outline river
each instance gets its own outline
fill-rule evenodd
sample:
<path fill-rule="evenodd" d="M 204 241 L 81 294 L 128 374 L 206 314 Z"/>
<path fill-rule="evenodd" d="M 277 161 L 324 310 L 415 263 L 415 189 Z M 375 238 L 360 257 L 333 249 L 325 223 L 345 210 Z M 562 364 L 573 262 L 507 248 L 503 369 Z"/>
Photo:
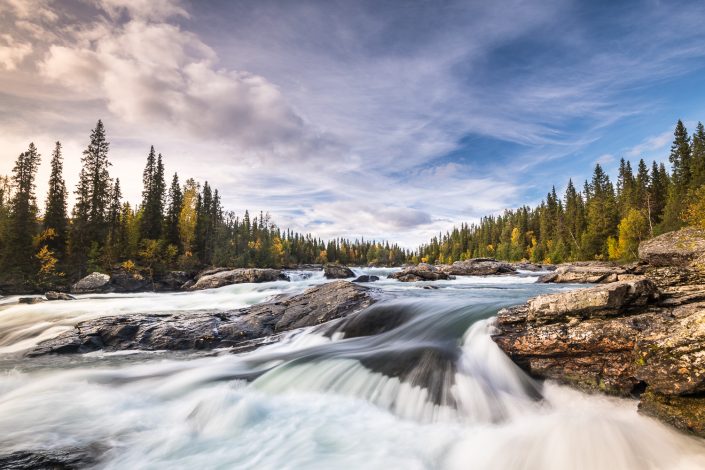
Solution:
<path fill-rule="evenodd" d="M 75 301 L 20 305 L 13 296 L 0 301 L 0 455 L 23 450 L 56 449 L 89 449 L 100 457 L 94 468 L 123 469 L 519 469 L 531 470 L 606 469 L 705 469 L 704 444 L 637 413 L 635 400 L 588 395 L 553 383 L 539 383 L 526 376 L 491 342 L 492 318 L 501 307 L 516 304 L 538 294 L 577 286 L 535 284 L 536 275 L 469 277 L 431 283 L 405 283 L 384 279 L 372 284 L 384 298 L 360 314 L 379 325 L 378 334 L 358 337 L 351 328 L 325 326 L 289 332 L 283 340 L 247 353 L 233 354 L 226 350 L 194 353 L 120 351 L 109 353 L 23 358 L 21 353 L 87 319 L 116 314 L 233 309 L 262 302 L 276 295 L 297 293 L 326 281 L 320 272 L 294 272 L 291 282 L 234 285 L 212 290 L 185 293 L 84 295 Z M 356 274 L 387 275 L 389 269 L 356 269 Z"/>

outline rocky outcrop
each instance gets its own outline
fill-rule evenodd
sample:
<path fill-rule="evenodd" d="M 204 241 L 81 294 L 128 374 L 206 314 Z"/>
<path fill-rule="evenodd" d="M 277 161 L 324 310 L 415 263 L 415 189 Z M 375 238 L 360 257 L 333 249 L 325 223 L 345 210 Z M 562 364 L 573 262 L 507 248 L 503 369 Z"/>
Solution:
<path fill-rule="evenodd" d="M 328 279 L 345 279 L 355 277 L 355 275 L 352 270 L 345 266 L 333 264 L 328 264 L 324 266 L 324 276 Z"/>
<path fill-rule="evenodd" d="M 40 303 L 45 301 L 45 299 L 40 297 L 21 297 L 18 299 L 18 303 L 23 304 L 35 304 Z"/>
<path fill-rule="evenodd" d="M 453 276 L 441 270 L 435 266 L 425 263 L 421 263 L 415 266 L 408 266 L 397 272 L 390 274 L 387 278 L 396 279 L 402 282 L 431 281 L 453 279 Z"/>
<path fill-rule="evenodd" d="M 625 269 L 631 277 L 625 280 L 602 284 L 591 288 L 536 297 L 525 304 L 500 311 L 496 321 L 495 342 L 519 365 L 534 377 L 557 380 L 590 391 L 600 391 L 621 396 L 641 395 L 640 410 L 682 429 L 705 437 L 705 312 L 705 283 L 691 283 L 702 279 L 701 255 L 694 247 L 705 247 L 703 232 L 687 229 L 674 234 L 670 233 L 646 242 L 640 247 L 641 263 Z"/>
<path fill-rule="evenodd" d="M 110 277 L 110 287 L 113 292 L 121 292 L 125 293 L 134 292 L 138 292 L 148 290 L 153 290 L 153 283 L 148 277 L 138 272 L 133 272 L 123 269 L 118 269 L 113 271 Z"/>
<path fill-rule="evenodd" d="M 29 355 L 35 356 L 53 353 L 83 353 L 101 349 L 111 351 L 132 349 L 147 350 L 182 350 L 233 347 L 252 348 L 258 345 L 257 340 L 292 329 L 316 325 L 351 314 L 372 304 L 376 300 L 368 288 L 345 281 L 337 281 L 314 287 L 298 295 L 229 312 L 194 312 L 154 314 L 135 314 L 99 318 L 78 323 L 73 330 L 38 345 Z"/>
<path fill-rule="evenodd" d="M 45 298 L 50 301 L 63 300 L 75 300 L 75 297 L 74 297 L 69 294 L 62 292 L 53 291 L 49 291 L 45 293 Z"/>
<path fill-rule="evenodd" d="M 188 273 L 184 271 L 168 271 L 156 279 L 154 283 L 154 290 L 159 291 L 173 291 L 180 290 L 188 282 L 192 280 L 192 276 Z"/>
<path fill-rule="evenodd" d="M 227 269 L 218 268 L 215 270 L 207 271 L 199 276 L 194 284 L 187 289 L 192 290 L 198 290 L 222 287 L 227 285 L 245 283 L 255 283 L 270 282 L 280 280 L 290 280 L 281 270 L 274 269 L 254 268 L 249 268 Z"/>
<path fill-rule="evenodd" d="M 575 263 L 560 265 L 552 272 L 539 278 L 538 282 L 543 283 L 608 283 L 632 279 L 644 273 L 636 266 L 621 266 L 613 263 L 599 262 L 580 262 Z"/>
<path fill-rule="evenodd" d="M 492 258 L 475 258 L 467 260 L 454 262 L 452 265 L 441 265 L 439 268 L 441 271 L 450 275 L 473 276 L 502 275 L 500 274 L 516 274 L 516 269 L 509 263 L 498 261 Z"/>
<path fill-rule="evenodd" d="M 82 294 L 99 293 L 110 292 L 112 289 L 110 283 L 110 276 L 106 274 L 95 272 L 81 279 L 71 286 L 71 292 L 77 294 Z"/>

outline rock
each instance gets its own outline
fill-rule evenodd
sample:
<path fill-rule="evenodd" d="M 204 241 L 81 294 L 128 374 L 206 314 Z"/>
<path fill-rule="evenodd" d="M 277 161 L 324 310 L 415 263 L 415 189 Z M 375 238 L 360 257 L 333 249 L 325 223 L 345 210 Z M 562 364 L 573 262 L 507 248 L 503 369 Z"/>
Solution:
<path fill-rule="evenodd" d="M 610 279 L 615 275 L 621 281 L 599 285 L 589 289 L 539 296 L 522 305 L 500 311 L 496 321 L 495 342 L 521 367 L 535 377 L 552 379 L 590 391 L 600 391 L 621 396 L 640 395 L 640 412 L 656 417 L 680 429 L 705 437 L 705 278 L 700 264 L 703 257 L 702 231 L 684 229 L 642 243 L 639 250 L 642 260 L 638 263 L 621 267 L 593 263 L 579 265 L 577 270 L 559 266 L 558 275 L 578 276 L 585 272 L 600 279 L 605 273 Z"/>
<path fill-rule="evenodd" d="M 685 228 L 680 230 L 666 233 L 641 243 L 638 250 L 639 258 L 650 265 L 656 267 L 681 267 L 690 265 L 705 253 L 705 232 L 701 230 L 693 228 Z"/>
<path fill-rule="evenodd" d="M 155 289 L 159 291 L 174 291 L 182 289 L 188 282 L 192 280 L 190 274 L 184 271 L 169 271 L 160 277 L 155 284 Z"/>
<path fill-rule="evenodd" d="M 542 283 L 608 283 L 622 280 L 622 276 L 632 274 L 626 268 L 616 265 L 598 262 L 596 263 L 575 263 L 567 265 L 560 265 L 553 272 L 540 277 L 537 282 Z"/>
<path fill-rule="evenodd" d="M 337 281 L 313 287 L 301 294 L 239 310 L 224 312 L 199 312 L 136 314 L 98 318 L 78 323 L 73 330 L 41 343 L 27 355 L 35 356 L 53 353 L 82 353 L 103 349 L 109 351 L 132 349 L 149 350 L 189 350 L 228 347 L 254 348 L 259 345 L 256 340 L 292 329 L 316 325 L 357 312 L 374 303 L 375 299 L 368 288 L 345 281 Z"/>
<path fill-rule="evenodd" d="M 112 285 L 112 290 L 116 292 L 137 292 L 147 290 L 152 290 L 152 282 L 140 273 L 136 272 L 129 272 L 123 269 L 118 269 L 111 274 L 110 278 L 110 282 Z"/>
<path fill-rule="evenodd" d="M 452 265 L 443 265 L 439 267 L 441 271 L 450 275 L 477 276 L 481 276 L 507 274 L 516 274 L 516 271 L 509 263 L 498 261 L 492 258 L 476 258 L 467 260 L 454 262 Z"/>
<path fill-rule="evenodd" d="M 536 297 L 524 305 L 501 310 L 497 318 L 497 334 L 493 335 L 495 342 L 518 364 L 533 376 L 544 379 L 549 378 L 590 390 L 599 390 L 620 395 L 628 395 L 639 382 L 634 372 L 636 336 L 653 318 L 638 314 L 658 299 L 658 292 L 654 284 L 646 278 L 638 281 L 624 281 L 582 290 L 565 292 Z"/>
<path fill-rule="evenodd" d="M 683 431 L 692 433 L 701 437 L 705 438 L 705 397 L 699 396 L 672 396 L 660 394 L 647 389 L 645 393 L 641 395 L 641 399 L 639 405 L 639 411 L 645 414 L 659 419 Z"/>
<path fill-rule="evenodd" d="M 425 263 L 420 263 L 419 265 L 406 267 L 399 271 L 389 275 L 387 278 L 396 279 L 402 282 L 431 281 L 454 279 L 454 277 L 432 265 Z"/>
<path fill-rule="evenodd" d="M 353 282 L 359 283 L 363 283 L 374 282 L 379 280 L 379 276 L 369 275 L 362 275 L 352 281 Z"/>
<path fill-rule="evenodd" d="M 18 303 L 23 304 L 36 304 L 44 301 L 46 300 L 40 297 L 22 297 L 18 299 Z"/>
<path fill-rule="evenodd" d="M 50 301 L 63 300 L 75 300 L 75 297 L 74 297 L 69 294 L 61 292 L 53 291 L 49 291 L 45 293 L 45 295 L 46 299 Z"/>
<path fill-rule="evenodd" d="M 564 320 L 568 317 L 592 318 L 598 316 L 614 316 L 622 314 L 627 307 L 644 305 L 658 298 L 658 290 L 655 284 L 648 279 L 642 278 L 638 280 L 615 282 L 591 288 L 539 296 L 528 301 L 527 321 L 537 324 L 551 323 Z"/>
<path fill-rule="evenodd" d="M 98 463 L 100 455 L 104 452 L 103 448 L 99 446 L 84 448 L 72 448 L 37 450 L 25 450 L 13 452 L 9 454 L 0 455 L 0 468 L 7 470 L 66 470 L 92 467 Z"/>
<path fill-rule="evenodd" d="M 101 293 L 106 292 L 110 292 L 112 289 L 110 283 L 110 276 L 106 274 L 95 272 L 83 278 L 71 286 L 71 292 L 77 294 Z"/>
<path fill-rule="evenodd" d="M 533 272 L 546 271 L 553 271 L 556 269 L 556 265 L 546 264 L 540 264 L 525 262 L 516 262 L 510 264 L 516 270 L 529 271 Z"/>
<path fill-rule="evenodd" d="M 200 275 L 194 284 L 187 288 L 190 290 L 198 290 L 222 287 L 227 285 L 245 283 L 255 283 L 270 282 L 280 280 L 289 280 L 287 276 L 280 270 L 275 269 L 255 268 L 237 268 L 239 269 L 220 270 Z"/>
<path fill-rule="evenodd" d="M 355 276 L 352 270 L 345 266 L 333 264 L 328 264 L 324 266 L 324 276 L 328 279 L 343 279 L 350 278 Z"/>

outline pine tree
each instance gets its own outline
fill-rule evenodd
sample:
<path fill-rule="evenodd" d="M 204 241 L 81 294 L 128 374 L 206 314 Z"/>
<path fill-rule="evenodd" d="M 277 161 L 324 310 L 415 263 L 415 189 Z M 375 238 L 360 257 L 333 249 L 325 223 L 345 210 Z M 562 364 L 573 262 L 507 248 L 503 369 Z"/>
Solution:
<path fill-rule="evenodd" d="M 591 197 L 587 204 L 587 227 L 584 246 L 589 251 L 585 254 L 604 258 L 608 257 L 607 244 L 608 238 L 616 235 L 619 216 L 614 189 L 607 175 L 598 163 L 594 171 L 592 181 L 589 186 Z"/>
<path fill-rule="evenodd" d="M 108 227 L 106 223 L 107 209 L 110 200 L 111 180 L 109 174 L 109 165 L 108 156 L 109 144 L 106 139 L 104 125 L 100 119 L 91 133 L 90 142 L 81 159 L 82 167 L 76 192 L 77 199 L 74 208 L 74 222 L 72 226 L 71 243 L 74 258 L 79 275 L 84 273 L 88 259 L 89 252 L 95 253 L 100 251 L 106 239 Z"/>
<path fill-rule="evenodd" d="M 681 120 L 678 120 L 674 133 L 674 139 L 671 147 L 671 151 L 669 156 L 669 160 L 672 165 L 673 183 L 678 192 L 682 193 L 684 189 L 689 186 L 691 177 L 691 159 L 692 153 L 690 143 L 690 138 L 686 129 Z"/>
<path fill-rule="evenodd" d="M 165 192 L 166 190 L 164 175 L 164 168 L 161 153 L 157 157 L 153 146 L 152 146 L 148 155 L 146 165 L 143 173 L 142 214 L 140 230 L 141 236 L 144 239 L 156 240 L 160 238 L 162 233 Z"/>
<path fill-rule="evenodd" d="M 66 249 L 68 224 L 67 209 L 67 191 L 63 175 L 63 159 L 61 149 L 61 143 L 57 141 L 55 147 L 50 164 L 51 170 L 49 181 L 49 187 L 45 205 L 46 209 L 43 226 L 45 230 L 49 229 L 53 229 L 55 234 L 53 238 L 47 240 L 48 249 L 52 251 L 60 260 L 65 255 Z"/>
<path fill-rule="evenodd" d="M 696 189 L 705 184 L 705 126 L 700 122 L 698 122 L 695 133 L 693 134 L 692 143 L 691 168 L 691 189 Z"/>
<path fill-rule="evenodd" d="M 183 197 L 179 181 L 178 174 L 174 173 L 171 184 L 168 197 L 169 204 L 168 205 L 165 224 L 165 238 L 168 244 L 174 245 L 178 248 L 180 245 L 180 226 L 179 224 L 183 201 Z"/>
<path fill-rule="evenodd" d="M 35 191 L 35 180 L 41 157 L 33 143 L 30 143 L 28 150 L 20 154 L 14 166 L 12 179 L 15 186 L 15 192 L 11 204 L 11 210 L 10 233 L 7 240 L 4 274 L 9 274 L 16 281 L 28 282 L 33 279 L 37 271 L 37 261 L 34 255 L 33 238 L 37 232 L 37 210 Z"/>

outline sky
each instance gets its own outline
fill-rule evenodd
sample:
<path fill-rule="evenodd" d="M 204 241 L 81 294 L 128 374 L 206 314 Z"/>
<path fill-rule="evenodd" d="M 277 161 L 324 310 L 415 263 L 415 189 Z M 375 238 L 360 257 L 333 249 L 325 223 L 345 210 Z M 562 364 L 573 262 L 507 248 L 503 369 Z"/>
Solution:
<path fill-rule="evenodd" d="M 554 185 L 561 192 L 572 177 L 579 188 L 598 162 L 613 175 L 620 158 L 667 161 L 675 121 L 681 118 L 690 130 L 705 117 L 705 1 L 547 1 L 231 0 L 0 0 L 0 174 L 9 174 L 19 153 L 34 141 L 43 157 L 36 190 L 40 203 L 45 199 L 48 163 L 55 140 L 63 142 L 66 183 L 73 189 L 78 179 L 81 153 L 98 118 L 103 120 L 110 143 L 111 176 L 120 179 L 124 195 L 132 204 L 140 202 L 142 170 L 151 145 L 164 156 L 167 173 L 208 183 L 220 190 L 225 208 L 236 211 L 269 212 L 277 225 L 327 238 L 344 236 L 393 241 L 410 248 L 458 224 L 525 204 L 537 204 Z"/>

